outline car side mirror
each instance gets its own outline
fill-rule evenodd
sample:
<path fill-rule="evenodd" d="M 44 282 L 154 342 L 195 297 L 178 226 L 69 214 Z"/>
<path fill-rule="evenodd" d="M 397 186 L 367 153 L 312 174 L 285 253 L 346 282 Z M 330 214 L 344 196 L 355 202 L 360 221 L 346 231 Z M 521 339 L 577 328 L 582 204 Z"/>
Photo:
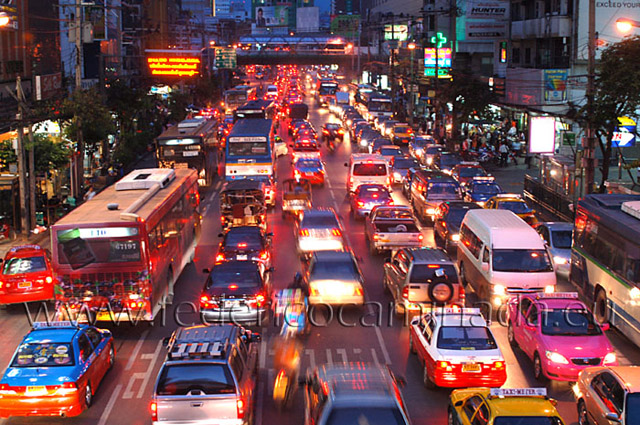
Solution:
<path fill-rule="evenodd" d="M 392 261 L 391 257 L 386 257 L 388 258 L 385 258 L 384 262 L 387 263 L 392 263 Z"/>
<path fill-rule="evenodd" d="M 252 332 L 250 335 L 250 337 L 248 340 L 249 342 L 254 343 L 260 342 L 262 339 L 262 338 L 260 334 L 256 332 Z"/>
<path fill-rule="evenodd" d="M 223 233 L 219 233 L 218 236 L 220 238 L 221 238 L 225 235 Z"/>
<path fill-rule="evenodd" d="M 162 339 L 162 344 L 165 348 L 166 347 L 168 346 L 170 341 L 170 337 L 166 337 Z"/>
<path fill-rule="evenodd" d="M 603 332 L 605 332 L 609 330 L 610 328 L 610 324 L 608 323 L 603 323 L 601 324 L 600 325 L 600 326 Z"/>
<path fill-rule="evenodd" d="M 605 418 L 610 421 L 616 422 L 620 422 L 620 418 L 617 413 L 609 412 L 607 414 L 606 412 Z"/>
<path fill-rule="evenodd" d="M 204 273 L 211 273 L 211 269 L 209 268 L 203 268 L 202 271 Z"/>
<path fill-rule="evenodd" d="M 489 263 L 487 262 L 483 262 L 482 265 L 482 271 L 486 273 L 487 272 L 489 271 Z"/>

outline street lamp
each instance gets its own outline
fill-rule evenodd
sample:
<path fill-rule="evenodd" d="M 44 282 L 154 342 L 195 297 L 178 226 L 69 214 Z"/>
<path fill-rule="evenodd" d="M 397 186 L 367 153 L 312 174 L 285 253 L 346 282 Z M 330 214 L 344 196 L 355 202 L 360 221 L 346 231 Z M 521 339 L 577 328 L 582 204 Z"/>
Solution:
<path fill-rule="evenodd" d="M 410 51 L 410 74 L 409 97 L 409 122 L 413 127 L 414 121 L 414 94 L 413 90 L 414 86 L 414 52 L 416 48 L 416 43 L 410 41 L 407 46 Z"/>
<path fill-rule="evenodd" d="M 625 18 L 618 18 L 616 21 L 616 26 L 618 30 L 619 31 L 623 33 L 629 33 L 635 26 L 636 28 L 640 27 L 640 21 L 637 21 Z"/>

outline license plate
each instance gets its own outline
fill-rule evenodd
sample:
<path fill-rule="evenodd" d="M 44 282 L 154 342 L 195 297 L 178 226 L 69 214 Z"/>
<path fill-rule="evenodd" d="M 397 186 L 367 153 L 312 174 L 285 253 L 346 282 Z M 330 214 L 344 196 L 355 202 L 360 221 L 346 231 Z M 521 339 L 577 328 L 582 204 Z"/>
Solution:
<path fill-rule="evenodd" d="M 26 389 L 26 393 L 29 394 L 35 394 L 46 393 L 46 387 L 44 386 L 27 386 Z"/>
<path fill-rule="evenodd" d="M 191 157 L 198 156 L 199 152 L 197 151 L 182 151 L 183 157 Z"/>
<path fill-rule="evenodd" d="M 481 365 L 479 364 L 465 364 L 463 365 L 462 366 L 462 372 L 480 372 L 481 370 Z"/>
<path fill-rule="evenodd" d="M 248 256 L 246 255 L 237 255 L 237 260 L 247 260 L 248 258 Z"/>
<path fill-rule="evenodd" d="M 223 305 L 224 308 L 230 309 L 235 308 L 239 306 L 239 301 L 237 300 L 233 300 L 235 301 L 225 301 Z"/>
<path fill-rule="evenodd" d="M 32 283 L 30 282 L 19 282 L 18 285 L 19 288 L 30 288 L 32 285 Z"/>
<path fill-rule="evenodd" d="M 312 172 L 305 172 L 305 175 L 308 176 L 314 176 L 314 173 Z"/>

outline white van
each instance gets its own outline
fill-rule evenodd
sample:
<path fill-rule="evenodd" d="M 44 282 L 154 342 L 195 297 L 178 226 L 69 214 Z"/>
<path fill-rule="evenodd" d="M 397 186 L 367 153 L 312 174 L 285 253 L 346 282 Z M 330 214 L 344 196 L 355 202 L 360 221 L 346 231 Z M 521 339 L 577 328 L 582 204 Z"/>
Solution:
<path fill-rule="evenodd" d="M 361 184 L 378 184 L 386 186 L 391 191 L 391 176 L 388 164 L 385 158 L 379 155 L 365 154 L 352 154 L 351 158 L 349 163 L 343 164 L 349 168 L 348 177 L 346 185 L 348 194 L 355 191 Z"/>
<path fill-rule="evenodd" d="M 457 259 L 461 281 L 472 286 L 480 300 L 491 302 L 494 307 L 499 307 L 511 296 L 518 293 L 539 292 L 555 292 L 556 278 L 552 261 L 544 242 L 533 228 L 511 211 L 488 209 L 469 210 L 462 221 L 457 252 Z"/>

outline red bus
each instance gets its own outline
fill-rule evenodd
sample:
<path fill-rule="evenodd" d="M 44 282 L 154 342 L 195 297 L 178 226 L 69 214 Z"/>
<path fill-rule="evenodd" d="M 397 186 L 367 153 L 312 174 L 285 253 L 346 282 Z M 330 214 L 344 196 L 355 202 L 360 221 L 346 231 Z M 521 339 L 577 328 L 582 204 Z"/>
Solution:
<path fill-rule="evenodd" d="M 172 302 L 174 284 L 186 265 L 194 259 L 195 249 L 200 235 L 201 219 L 199 210 L 198 175 L 194 169 L 140 169 L 132 172 L 65 216 L 51 228 L 52 257 L 53 267 L 58 279 L 55 290 L 57 315 L 60 319 L 96 321 L 152 321 L 164 306 Z"/>

